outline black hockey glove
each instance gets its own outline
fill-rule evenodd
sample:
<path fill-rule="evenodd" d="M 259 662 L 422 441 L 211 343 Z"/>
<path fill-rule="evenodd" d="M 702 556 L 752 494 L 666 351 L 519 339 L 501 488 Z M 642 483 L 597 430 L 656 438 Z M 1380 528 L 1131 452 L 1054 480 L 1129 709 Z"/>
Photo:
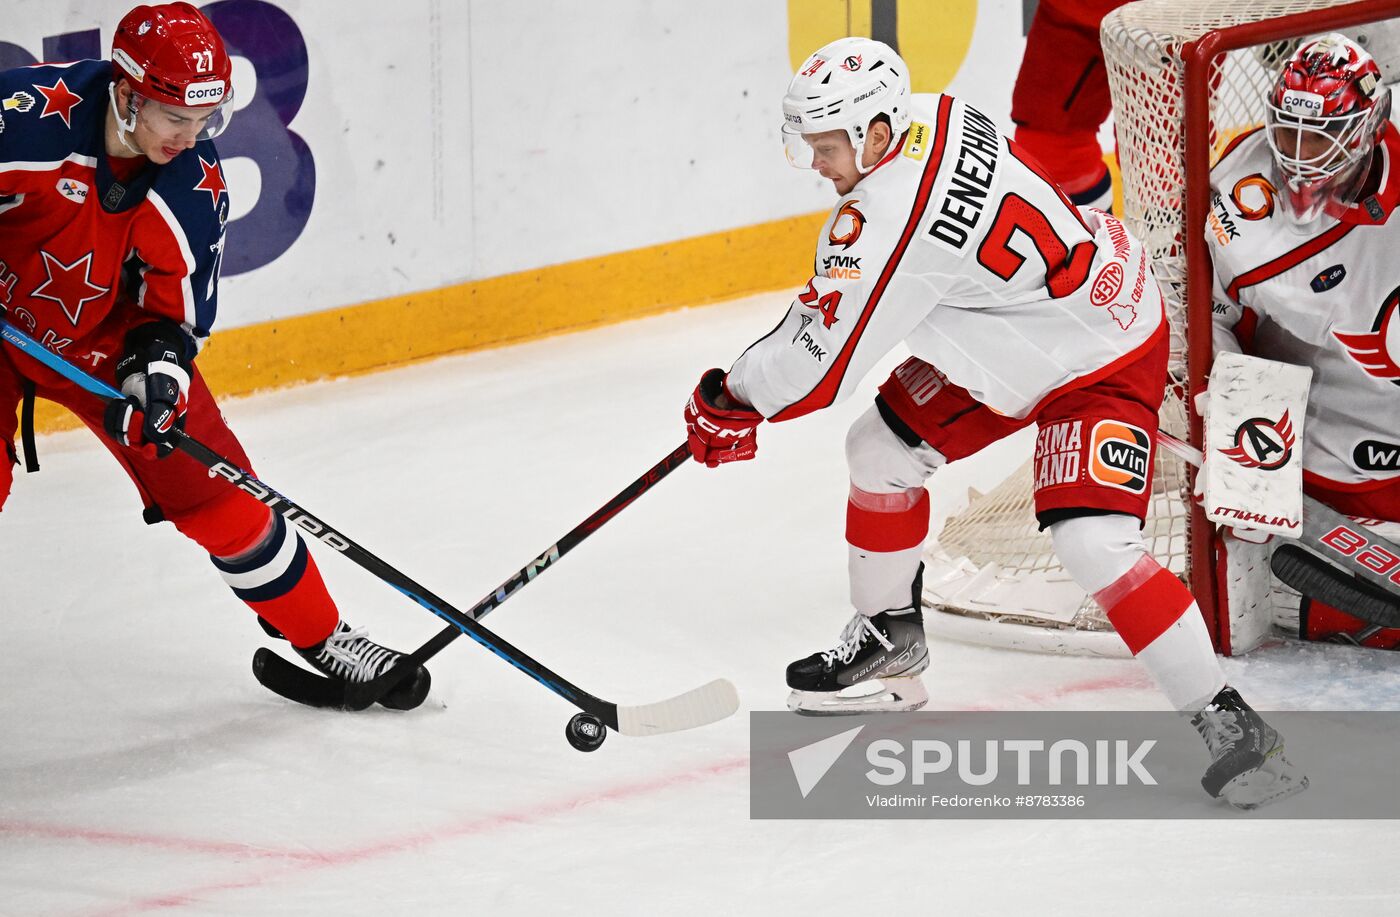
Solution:
<path fill-rule="evenodd" d="M 122 356 L 116 365 L 115 382 L 127 398 L 109 404 L 104 418 L 107 431 L 119 442 L 151 458 L 162 458 L 174 450 L 168 439 L 171 430 L 177 427 L 183 429 L 187 405 L 194 345 L 188 335 L 173 321 L 159 320 L 138 326 L 127 333 Z"/>

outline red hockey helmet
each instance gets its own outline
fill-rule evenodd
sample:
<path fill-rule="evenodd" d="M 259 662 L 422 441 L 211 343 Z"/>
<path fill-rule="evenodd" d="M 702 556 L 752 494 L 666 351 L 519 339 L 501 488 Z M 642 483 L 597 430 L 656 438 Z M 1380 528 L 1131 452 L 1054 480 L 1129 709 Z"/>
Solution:
<path fill-rule="evenodd" d="M 1387 126 L 1390 109 L 1390 94 L 1381 84 L 1381 72 L 1374 59 L 1356 43 L 1342 35 L 1333 33 L 1303 44 L 1282 67 L 1268 98 L 1267 137 L 1286 190 L 1287 209 L 1298 222 L 1310 222 L 1332 203 L 1344 207 L 1352 203 L 1368 171 L 1370 155 Z"/>
<path fill-rule="evenodd" d="M 232 95 L 230 58 L 216 29 L 198 9 L 185 1 L 151 6 L 138 6 L 122 17 L 113 39 L 112 58 L 115 78 L 126 78 L 138 95 L 162 104 L 187 108 L 218 109 L 209 119 L 202 136 L 216 136 L 227 122 L 223 112 Z"/>

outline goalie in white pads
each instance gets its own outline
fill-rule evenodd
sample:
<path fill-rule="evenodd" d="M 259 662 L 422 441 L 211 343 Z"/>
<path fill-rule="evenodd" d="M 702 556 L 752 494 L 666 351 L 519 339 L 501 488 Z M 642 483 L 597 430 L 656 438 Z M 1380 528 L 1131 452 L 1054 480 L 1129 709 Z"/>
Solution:
<path fill-rule="evenodd" d="M 1302 44 L 1283 65 L 1269 93 L 1267 125 L 1237 139 L 1210 173 L 1213 195 L 1206 233 L 1214 266 L 1215 351 L 1243 352 L 1312 369 L 1302 447 L 1303 491 L 1345 514 L 1388 524 L 1390 538 L 1400 526 L 1400 246 L 1400 138 L 1390 120 L 1390 92 L 1374 59 L 1351 39 L 1335 33 Z M 1299 633 L 1307 639 L 1344 639 L 1392 649 L 1400 645 L 1400 630 L 1372 627 L 1320 602 L 1302 598 Z M 1250 586 L 1243 571 L 1260 568 L 1260 548 L 1223 536 L 1218 556 L 1225 565 L 1232 619 L 1241 620 L 1238 605 L 1261 601 L 1258 584 Z M 1238 653 L 1257 640 L 1257 629 L 1234 645 Z"/>
<path fill-rule="evenodd" d="M 1148 554 L 1139 532 L 1149 496 L 1157 413 L 1166 380 L 1167 344 L 1162 299 L 1143 250 L 1117 219 L 1097 211 L 1083 217 L 1020 148 L 1002 137 L 987 116 L 948 95 L 912 97 L 906 65 L 887 45 L 851 37 L 822 48 L 805 62 L 784 97 L 783 139 L 791 162 L 831 180 L 840 198 L 821 231 L 813 276 L 775 329 L 747 349 L 728 371 L 706 371 L 684 411 L 692 454 L 710 467 L 755 456 L 758 424 L 795 418 L 841 401 L 882 356 L 903 341 L 914 354 L 885 381 L 875 404 L 854 423 L 846 439 L 850 479 L 847 513 L 851 598 L 856 611 L 832 649 L 797 660 L 786 670 L 793 710 L 817 715 L 917 709 L 928 699 L 919 675 L 929 664 L 921 613 L 920 556 L 930 521 L 925 481 L 945 462 L 965 457 L 1018 429 L 1038 423 L 1036 510 L 1069 574 L 1095 597 L 1176 708 L 1193 713 L 1214 759 L 1203 783 L 1210 793 L 1247 806 L 1295 792 L 1307 783 L 1282 760 L 1282 740 L 1226 684 L 1201 616 L 1187 588 Z"/>

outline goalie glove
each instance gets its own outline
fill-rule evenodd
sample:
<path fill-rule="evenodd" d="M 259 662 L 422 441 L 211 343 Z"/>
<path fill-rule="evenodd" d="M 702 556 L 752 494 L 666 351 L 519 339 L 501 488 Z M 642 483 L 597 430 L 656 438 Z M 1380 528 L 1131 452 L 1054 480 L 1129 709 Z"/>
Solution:
<path fill-rule="evenodd" d="M 106 429 L 117 441 L 149 458 L 163 458 L 174 449 L 168 438 L 173 428 L 183 429 L 190 385 L 193 348 L 188 337 L 178 325 L 167 319 L 139 325 L 127 334 L 121 359 L 117 363 L 115 375 L 117 384 L 126 398 L 109 404 L 104 418 Z"/>

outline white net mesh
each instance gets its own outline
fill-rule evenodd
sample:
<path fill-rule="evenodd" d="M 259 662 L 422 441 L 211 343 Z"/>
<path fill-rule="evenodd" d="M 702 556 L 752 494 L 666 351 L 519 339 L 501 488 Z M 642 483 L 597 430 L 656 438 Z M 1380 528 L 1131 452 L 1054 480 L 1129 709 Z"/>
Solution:
<path fill-rule="evenodd" d="M 1141 0 L 1117 9 L 1102 22 L 1101 35 L 1113 106 L 1127 226 L 1146 245 L 1167 302 L 1172 351 L 1169 385 L 1160 420 L 1164 429 L 1184 436 L 1187 421 L 1186 336 L 1185 174 L 1183 45 L 1217 29 L 1341 5 L 1352 0 Z M 966 511 L 949 519 L 926 557 L 925 605 L 956 616 L 930 615 L 929 629 L 963 639 L 1016 647 L 1115 655 L 1127 653 L 1095 603 L 1078 589 L 1054 557 L 1049 537 L 1035 528 L 1029 461 L 994 490 L 972 500 Z M 1262 123 L 1265 93 L 1276 68 L 1303 36 L 1291 40 L 1234 51 L 1218 57 L 1210 75 L 1210 139 L 1212 164 L 1234 137 Z M 1163 450 L 1158 453 L 1152 507 L 1143 533 L 1148 546 L 1162 564 L 1185 579 L 1189 576 L 1190 514 L 1183 463 Z"/>

